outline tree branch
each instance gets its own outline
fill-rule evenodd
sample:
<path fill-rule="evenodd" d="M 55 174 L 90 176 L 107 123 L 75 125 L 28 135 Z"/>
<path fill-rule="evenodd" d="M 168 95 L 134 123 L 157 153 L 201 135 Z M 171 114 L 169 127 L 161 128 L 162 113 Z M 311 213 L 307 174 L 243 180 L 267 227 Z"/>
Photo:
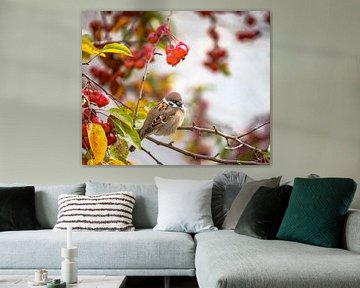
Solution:
<path fill-rule="evenodd" d="M 242 134 L 236 137 L 238 138 L 238 139 L 250 134 L 255 131 L 268 124 L 270 124 L 270 121 L 267 121 L 260 125 L 245 133 L 246 134 Z"/>
<path fill-rule="evenodd" d="M 263 165 L 263 163 L 259 163 L 255 161 L 230 160 L 218 158 L 216 158 L 220 155 L 218 154 L 214 156 L 208 156 L 195 153 L 173 146 L 173 142 L 167 143 L 160 141 L 148 136 L 146 139 L 160 146 L 166 147 L 182 154 L 194 158 L 192 159 L 197 159 L 206 160 L 222 164 L 226 164 L 249 165 Z"/>
<path fill-rule="evenodd" d="M 151 152 L 147 150 L 143 147 L 142 146 L 142 151 L 143 151 L 149 155 L 158 165 L 165 165 L 155 157 Z"/>
<path fill-rule="evenodd" d="M 144 85 L 146 78 L 149 65 L 149 64 L 151 60 L 152 59 L 148 59 L 146 62 L 144 72 L 142 79 L 141 84 L 139 95 L 137 102 L 133 119 L 133 126 L 135 129 L 135 125 L 139 108 L 139 105 L 141 100 L 143 96 L 143 91 Z"/>
<path fill-rule="evenodd" d="M 245 146 L 252 150 L 253 150 L 262 154 L 266 152 L 243 141 L 238 138 L 240 138 L 253 132 L 257 130 L 270 122 L 267 122 L 263 124 L 242 135 L 239 136 L 235 136 L 227 134 L 218 130 L 215 125 L 211 128 L 207 128 L 197 127 L 194 122 L 192 126 L 184 126 L 178 127 L 178 130 L 182 130 L 195 131 L 201 133 L 207 133 L 217 135 L 225 139 L 227 142 L 228 147 L 225 148 L 229 150 L 234 150 L 243 146 Z M 236 146 L 230 146 L 229 144 L 229 140 L 232 140 L 238 143 Z"/>
<path fill-rule="evenodd" d="M 117 106 L 121 105 L 126 108 L 132 111 L 132 108 L 131 108 L 119 100 L 113 95 L 109 92 L 101 85 L 85 73 L 82 72 L 82 76 L 86 78 L 87 80 L 91 82 L 99 88 L 114 101 Z"/>

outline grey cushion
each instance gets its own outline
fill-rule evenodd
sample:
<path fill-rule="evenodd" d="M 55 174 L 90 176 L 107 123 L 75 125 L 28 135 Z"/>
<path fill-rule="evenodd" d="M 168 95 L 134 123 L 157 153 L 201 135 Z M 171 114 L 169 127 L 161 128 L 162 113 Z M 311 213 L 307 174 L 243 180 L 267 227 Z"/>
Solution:
<path fill-rule="evenodd" d="M 235 171 L 228 171 L 219 174 L 214 178 L 214 182 L 212 190 L 212 204 L 211 202 L 213 220 L 216 227 L 221 228 L 225 218 L 233 202 L 240 190 L 243 184 L 252 180 L 247 174 L 241 172 Z"/>
<path fill-rule="evenodd" d="M 133 223 L 136 229 L 143 228 L 152 228 L 157 224 L 158 203 L 157 188 L 155 184 L 130 184 L 112 183 L 90 182 L 86 182 L 86 195 L 96 195 L 105 193 L 125 191 L 130 191 L 134 193 L 136 200 L 133 212 Z"/>
<path fill-rule="evenodd" d="M 61 194 L 84 195 L 85 193 L 85 183 L 79 184 L 71 184 L 49 185 L 41 185 L 27 184 L 35 187 L 35 202 L 36 216 L 42 228 L 46 229 L 53 228 L 56 224 L 58 212 L 58 198 Z M 0 186 L 22 186 L 25 184 L 15 183 L 11 184 L 9 183 L 0 183 Z"/>
<path fill-rule="evenodd" d="M 281 177 L 273 177 L 273 178 L 254 181 L 249 182 L 243 185 L 241 189 L 232 204 L 230 209 L 227 214 L 224 220 L 223 227 L 225 229 L 230 229 L 234 230 L 239 219 L 242 213 L 253 196 L 258 189 L 262 186 L 272 188 L 278 187 Z"/>
<path fill-rule="evenodd" d="M 157 219 L 157 224 L 153 230 L 195 233 L 216 230 L 214 226 L 211 214 L 211 203 L 213 180 L 190 180 L 168 179 L 157 177 L 155 177 L 155 181 L 158 188 L 158 195 L 159 211 Z"/>
<path fill-rule="evenodd" d="M 191 236 L 185 233 L 169 232 L 160 232 L 149 229 L 140 231 L 126 232 L 72 232 L 73 244 L 78 247 L 78 255 L 77 260 L 79 269 L 145 269 L 149 270 L 154 269 L 194 269 L 194 261 L 195 245 Z M 37 230 L 37 231 L 2 232 L 0 239 L 0 269 L 31 269 L 33 270 L 41 268 L 52 269 L 60 269 L 62 259 L 60 253 L 62 247 L 66 247 L 66 232 L 55 232 L 51 230 Z"/>
<path fill-rule="evenodd" d="M 360 280 L 360 254 L 341 249 L 325 248 L 293 242 L 274 240 L 263 240 L 237 234 L 230 230 L 222 230 L 207 233 L 203 233 L 195 235 L 196 249 L 195 265 L 197 278 L 200 288 L 262 288 L 266 287 L 287 288 L 349 288 L 358 287 Z"/>
<path fill-rule="evenodd" d="M 342 240 L 342 244 L 344 248 L 354 252 L 360 253 L 360 210 L 354 210 L 356 209 L 352 210 L 349 210 L 344 224 L 343 235 Z"/>

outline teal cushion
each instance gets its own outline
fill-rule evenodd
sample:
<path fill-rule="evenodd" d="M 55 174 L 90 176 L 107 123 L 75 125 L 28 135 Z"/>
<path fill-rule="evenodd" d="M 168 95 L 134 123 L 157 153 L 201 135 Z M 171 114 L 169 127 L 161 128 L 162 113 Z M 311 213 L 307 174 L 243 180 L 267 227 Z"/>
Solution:
<path fill-rule="evenodd" d="M 344 178 L 321 178 L 315 179 L 295 178 L 293 190 L 289 202 L 289 204 L 277 235 L 277 239 L 284 240 L 295 241 L 325 247 L 338 247 L 340 236 L 345 216 L 354 196 L 357 184 L 352 179 Z"/>

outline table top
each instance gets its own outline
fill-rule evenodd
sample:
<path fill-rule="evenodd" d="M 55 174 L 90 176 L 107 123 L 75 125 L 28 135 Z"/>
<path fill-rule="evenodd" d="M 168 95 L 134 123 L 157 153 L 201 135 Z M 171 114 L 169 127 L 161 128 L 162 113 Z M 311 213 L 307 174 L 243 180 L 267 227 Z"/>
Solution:
<path fill-rule="evenodd" d="M 68 284 L 66 288 L 121 288 L 125 287 L 126 276 L 97 276 L 79 275 L 78 279 L 78 283 L 74 284 Z M 33 276 L 25 275 L 27 276 L 21 275 L 16 275 L 6 276 L 0 275 L 0 288 L 14 288 L 35 287 L 40 288 L 47 287 L 46 285 L 40 286 L 33 286 L 28 284 L 29 281 L 33 281 Z M 50 279 L 58 278 L 50 275 Z"/>

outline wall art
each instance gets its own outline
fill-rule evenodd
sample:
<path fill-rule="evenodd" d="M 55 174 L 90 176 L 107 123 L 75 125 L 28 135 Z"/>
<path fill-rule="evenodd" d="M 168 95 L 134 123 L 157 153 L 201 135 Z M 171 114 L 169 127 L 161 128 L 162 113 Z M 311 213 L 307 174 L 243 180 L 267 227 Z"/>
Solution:
<path fill-rule="evenodd" d="M 82 165 L 111 165 L 115 166 L 148 165 L 269 165 L 271 159 L 270 148 L 270 11 L 83 11 L 81 15 L 82 21 Z"/>

